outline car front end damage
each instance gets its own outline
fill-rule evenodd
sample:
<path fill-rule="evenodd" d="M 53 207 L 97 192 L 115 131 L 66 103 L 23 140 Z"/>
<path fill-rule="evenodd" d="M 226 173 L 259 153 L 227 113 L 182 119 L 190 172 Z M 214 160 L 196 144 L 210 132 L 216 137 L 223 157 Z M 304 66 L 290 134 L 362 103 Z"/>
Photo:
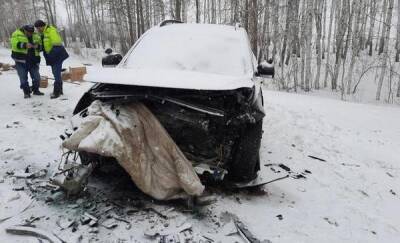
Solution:
<path fill-rule="evenodd" d="M 214 179 L 224 179 L 225 173 L 231 181 L 248 181 L 255 178 L 259 169 L 259 157 L 258 152 L 261 139 L 261 131 L 257 133 L 255 140 L 256 155 L 244 156 L 238 153 L 243 153 L 242 144 L 243 137 L 251 126 L 257 126 L 261 129 L 262 120 L 265 115 L 263 108 L 262 94 L 254 88 L 241 88 L 234 90 L 220 90 L 216 91 L 151 87 L 113 84 L 96 84 L 83 96 L 76 107 L 74 114 L 80 113 L 84 116 L 87 107 L 95 100 L 110 103 L 117 112 L 120 105 L 128 104 L 134 102 L 140 102 L 146 105 L 156 117 L 188 159 L 192 162 L 197 172 L 208 174 Z M 109 158 L 102 158 L 97 155 L 84 153 L 82 157 L 83 162 L 102 161 L 109 161 Z M 253 163 L 252 168 L 248 174 L 236 171 L 243 166 L 233 166 L 239 164 Z"/>

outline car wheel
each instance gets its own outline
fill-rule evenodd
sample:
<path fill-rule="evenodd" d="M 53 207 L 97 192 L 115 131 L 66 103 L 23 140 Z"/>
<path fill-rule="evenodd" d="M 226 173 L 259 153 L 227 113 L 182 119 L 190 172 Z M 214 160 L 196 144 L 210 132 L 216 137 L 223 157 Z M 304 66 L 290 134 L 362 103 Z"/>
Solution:
<path fill-rule="evenodd" d="M 237 182 L 243 182 L 250 181 L 256 178 L 258 170 L 260 169 L 260 158 L 259 153 L 262 135 L 262 119 L 254 124 L 249 124 L 242 130 L 241 135 L 238 140 L 236 145 L 235 154 L 230 167 L 229 172 L 229 176 L 230 180 Z"/>

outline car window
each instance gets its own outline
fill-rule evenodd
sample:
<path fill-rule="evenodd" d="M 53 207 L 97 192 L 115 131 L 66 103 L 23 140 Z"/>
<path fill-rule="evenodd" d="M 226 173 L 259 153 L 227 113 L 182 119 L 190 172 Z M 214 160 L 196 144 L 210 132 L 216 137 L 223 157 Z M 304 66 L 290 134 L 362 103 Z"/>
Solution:
<path fill-rule="evenodd" d="M 148 69 L 152 69 L 155 71 L 158 69 L 168 69 L 190 71 L 236 76 L 245 74 L 251 72 L 252 67 L 249 50 L 246 40 L 243 36 L 243 32 L 238 33 L 231 26 L 193 25 L 184 25 L 176 24 L 155 29 L 145 36 L 132 51 L 125 62 L 125 66 L 129 68 Z"/>

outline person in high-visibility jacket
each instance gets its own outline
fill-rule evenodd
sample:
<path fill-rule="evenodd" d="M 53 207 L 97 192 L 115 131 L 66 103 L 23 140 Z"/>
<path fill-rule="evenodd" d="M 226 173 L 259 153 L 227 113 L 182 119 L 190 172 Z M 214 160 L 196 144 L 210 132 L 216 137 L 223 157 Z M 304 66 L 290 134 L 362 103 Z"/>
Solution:
<path fill-rule="evenodd" d="M 51 66 L 53 75 L 55 80 L 54 84 L 54 88 L 53 92 L 51 96 L 52 99 L 57 98 L 63 93 L 63 84 L 61 76 L 62 68 L 62 64 L 69 56 L 66 50 L 63 45 L 63 41 L 56 27 L 51 25 L 47 25 L 43 20 L 37 20 L 34 25 L 38 31 L 41 35 L 42 39 L 44 55 L 47 65 Z"/>
<path fill-rule="evenodd" d="M 24 98 L 30 98 L 31 92 L 35 95 L 45 95 L 39 91 L 40 79 L 39 66 L 40 62 L 40 58 L 41 40 L 40 36 L 36 33 L 34 33 L 34 25 L 26 25 L 21 28 L 19 28 L 12 33 L 10 43 L 11 41 L 12 52 L 11 57 L 14 59 L 16 68 L 20 81 L 20 87 L 24 93 Z M 30 88 L 28 81 L 28 72 L 32 80 L 32 91 Z"/>

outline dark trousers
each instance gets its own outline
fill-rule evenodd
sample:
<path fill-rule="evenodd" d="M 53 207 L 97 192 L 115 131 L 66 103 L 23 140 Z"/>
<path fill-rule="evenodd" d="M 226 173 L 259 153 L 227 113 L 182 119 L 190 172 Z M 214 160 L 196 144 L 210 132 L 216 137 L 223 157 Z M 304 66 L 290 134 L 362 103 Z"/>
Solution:
<path fill-rule="evenodd" d="M 35 90 L 39 89 L 40 81 L 39 64 L 32 64 L 28 65 L 27 63 L 16 62 L 16 67 L 17 71 L 20 81 L 20 88 L 24 90 L 29 90 L 28 73 L 29 73 L 32 80 L 32 89 Z"/>
<path fill-rule="evenodd" d="M 59 92 L 61 93 L 63 89 L 63 82 L 61 77 L 62 67 L 62 62 L 58 62 L 51 65 L 53 75 L 55 80 L 54 85 L 54 92 Z"/>

